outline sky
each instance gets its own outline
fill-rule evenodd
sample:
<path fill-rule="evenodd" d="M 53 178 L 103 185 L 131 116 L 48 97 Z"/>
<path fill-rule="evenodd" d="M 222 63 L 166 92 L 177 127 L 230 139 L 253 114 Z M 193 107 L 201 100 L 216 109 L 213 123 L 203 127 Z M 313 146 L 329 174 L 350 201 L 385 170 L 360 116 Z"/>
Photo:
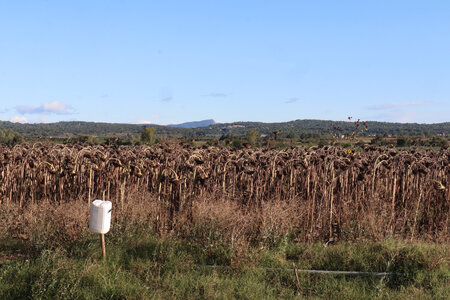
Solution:
<path fill-rule="evenodd" d="M 171 124 L 212 118 L 218 122 L 250 121 L 279 122 L 302 119 L 347 120 L 348 116 L 365 120 L 396 122 L 437 123 L 450 121 L 450 1 L 386 1 L 374 0 L 360 1 L 332 0 L 303 1 L 235 0 L 219 1 L 138 1 L 128 0 L 88 1 L 0 0 L 0 120 L 34 123 L 78 120 L 99 122 Z"/>

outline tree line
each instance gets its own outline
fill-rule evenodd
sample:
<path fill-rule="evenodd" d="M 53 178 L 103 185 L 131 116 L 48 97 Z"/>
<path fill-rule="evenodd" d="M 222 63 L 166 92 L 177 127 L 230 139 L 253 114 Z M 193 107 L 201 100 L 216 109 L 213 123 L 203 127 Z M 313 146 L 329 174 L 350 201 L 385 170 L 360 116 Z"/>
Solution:
<path fill-rule="evenodd" d="M 322 136 L 330 133 L 330 123 L 341 128 L 341 134 L 348 135 L 353 132 L 353 122 L 339 122 L 323 120 L 295 120 L 295 121 L 275 123 L 250 122 L 218 123 L 206 127 L 192 128 L 185 128 L 154 125 L 150 126 L 157 129 L 158 135 L 174 138 L 186 137 L 188 138 L 211 137 L 219 137 L 223 135 L 241 136 L 242 137 L 246 136 L 249 130 L 254 130 L 264 135 L 269 135 L 278 129 L 280 138 L 307 137 Z M 83 122 L 63 122 L 43 124 L 23 124 L 4 121 L 0 121 L 0 129 L 9 129 L 27 137 L 70 137 L 82 135 L 107 136 L 140 135 L 145 125 L 109 123 Z M 361 136 L 389 135 L 396 136 L 433 136 L 437 135 L 446 136 L 450 135 L 450 122 L 431 124 L 403 123 L 371 122 L 366 123 L 371 130 L 361 133 Z"/>

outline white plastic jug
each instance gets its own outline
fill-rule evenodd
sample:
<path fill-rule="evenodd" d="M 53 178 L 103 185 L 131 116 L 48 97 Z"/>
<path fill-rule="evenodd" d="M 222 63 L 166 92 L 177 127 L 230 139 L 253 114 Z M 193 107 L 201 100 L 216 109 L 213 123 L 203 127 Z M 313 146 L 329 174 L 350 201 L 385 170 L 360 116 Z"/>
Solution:
<path fill-rule="evenodd" d="M 104 234 L 108 232 L 110 229 L 111 218 L 112 202 L 100 200 L 96 200 L 91 203 L 90 208 L 90 213 L 89 228 L 91 232 Z"/>

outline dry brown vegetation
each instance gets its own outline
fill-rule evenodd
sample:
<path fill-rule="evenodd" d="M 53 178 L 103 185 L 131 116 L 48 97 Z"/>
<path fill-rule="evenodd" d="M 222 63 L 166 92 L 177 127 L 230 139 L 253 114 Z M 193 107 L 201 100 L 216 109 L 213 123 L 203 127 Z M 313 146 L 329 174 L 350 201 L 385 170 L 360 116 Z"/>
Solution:
<path fill-rule="evenodd" d="M 33 227 L 42 229 L 43 224 L 57 224 L 66 231 L 68 236 L 80 234 L 86 226 L 88 205 L 94 198 L 113 200 L 116 223 L 125 226 L 131 222 L 147 224 L 157 233 L 174 233 L 180 235 L 189 235 L 195 230 L 206 236 L 211 233 L 211 228 L 232 243 L 276 242 L 287 237 L 300 241 L 339 239 L 351 240 L 366 239 L 376 240 L 391 236 L 416 239 L 448 241 L 450 194 L 450 150 L 403 151 L 369 148 L 355 153 L 338 147 L 310 148 L 291 148 L 283 150 L 255 149 L 236 150 L 213 147 L 196 148 L 183 144 L 167 144 L 150 147 L 58 145 L 45 145 L 38 143 L 12 147 L 0 146 L 0 199 L 2 207 L 3 228 L 25 238 L 31 238 Z M 53 219 L 46 221 L 44 214 Z"/>

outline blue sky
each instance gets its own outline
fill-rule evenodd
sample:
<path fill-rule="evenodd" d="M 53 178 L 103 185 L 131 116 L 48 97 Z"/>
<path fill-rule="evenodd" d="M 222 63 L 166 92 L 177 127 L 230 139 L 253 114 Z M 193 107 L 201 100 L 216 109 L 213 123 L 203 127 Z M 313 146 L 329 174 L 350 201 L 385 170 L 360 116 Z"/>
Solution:
<path fill-rule="evenodd" d="M 49 122 L 73 120 L 130 123 L 150 123 L 165 124 L 212 118 L 219 122 L 246 121 L 274 122 L 301 119 L 321 119 L 346 120 L 347 116 L 368 120 L 403 122 L 433 123 L 450 121 L 450 1 L 230 1 L 49 1 L 0 1 L 0 119 L 24 122 Z"/>

